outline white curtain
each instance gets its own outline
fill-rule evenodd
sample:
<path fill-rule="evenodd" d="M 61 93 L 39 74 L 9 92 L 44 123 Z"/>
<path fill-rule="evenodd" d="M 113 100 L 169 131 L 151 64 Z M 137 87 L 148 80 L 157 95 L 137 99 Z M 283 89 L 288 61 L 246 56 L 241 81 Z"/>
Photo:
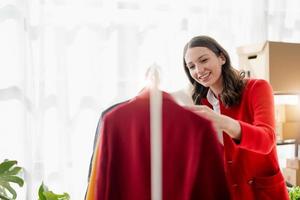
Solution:
<path fill-rule="evenodd" d="M 143 87 L 144 75 L 148 66 L 155 63 L 162 68 L 162 88 L 168 91 L 174 91 L 185 87 L 187 82 L 182 65 L 182 48 L 189 38 L 196 35 L 209 35 L 217 39 L 231 54 L 234 66 L 238 68 L 236 50 L 237 46 L 269 40 L 295 42 L 300 42 L 300 0 L 272 0 L 268 1 L 254 0 L 241 1 L 235 0 L 213 0 L 209 1 L 183 0 L 72 0 L 0 0 L 0 7 L 0 159 L 16 159 L 25 169 L 26 186 L 19 192 L 24 195 L 18 199 L 37 199 L 37 188 L 42 181 L 56 192 L 68 192 L 74 200 L 83 199 L 86 187 L 89 163 L 92 152 L 94 134 L 101 111 L 113 103 L 133 97 Z"/>

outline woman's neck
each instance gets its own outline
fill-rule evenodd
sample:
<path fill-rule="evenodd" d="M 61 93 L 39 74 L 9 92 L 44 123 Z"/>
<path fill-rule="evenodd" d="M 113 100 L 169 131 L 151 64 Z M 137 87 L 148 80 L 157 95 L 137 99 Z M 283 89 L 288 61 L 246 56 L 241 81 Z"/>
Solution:
<path fill-rule="evenodd" d="M 219 81 L 210 87 L 210 91 L 211 90 L 215 97 L 217 97 L 222 93 L 223 89 L 222 79 L 219 79 Z"/>

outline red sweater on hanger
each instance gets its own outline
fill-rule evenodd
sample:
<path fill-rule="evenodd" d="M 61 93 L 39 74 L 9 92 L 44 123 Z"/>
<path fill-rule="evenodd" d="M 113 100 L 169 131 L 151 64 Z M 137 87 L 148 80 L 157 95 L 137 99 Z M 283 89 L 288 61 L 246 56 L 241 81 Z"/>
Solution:
<path fill-rule="evenodd" d="M 241 140 L 238 142 L 234 141 L 229 135 L 223 132 L 225 157 L 225 164 L 226 174 L 228 178 L 231 195 L 233 200 L 287 200 L 289 199 L 284 179 L 280 170 L 277 157 L 275 135 L 275 131 L 274 106 L 272 90 L 268 82 L 261 80 L 249 79 L 244 90 L 240 104 L 234 107 L 226 108 L 220 100 L 220 113 L 226 115 L 239 121 L 241 128 Z M 212 107 L 206 99 L 202 99 L 202 104 Z"/>
<path fill-rule="evenodd" d="M 162 170 L 163 182 L 163 200 L 226 200 L 230 199 L 225 177 L 223 151 L 210 122 L 175 103 L 171 96 L 167 93 L 163 93 L 162 114 L 163 172 Z M 151 200 L 150 177 L 150 134 L 149 91 L 143 91 L 140 95 L 130 101 L 120 105 L 113 109 L 105 115 L 102 123 L 100 137 L 95 162 L 93 165 L 92 176 L 89 185 L 87 196 L 88 200 Z"/>

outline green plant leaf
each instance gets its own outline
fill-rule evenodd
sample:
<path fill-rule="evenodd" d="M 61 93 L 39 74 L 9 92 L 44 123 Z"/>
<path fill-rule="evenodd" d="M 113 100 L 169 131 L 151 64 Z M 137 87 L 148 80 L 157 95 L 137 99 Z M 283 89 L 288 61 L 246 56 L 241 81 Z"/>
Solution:
<path fill-rule="evenodd" d="M 9 170 L 12 166 L 17 164 L 17 161 L 11 160 L 13 161 L 7 160 L 3 162 L 0 164 L 0 174 L 1 174 Z"/>
<path fill-rule="evenodd" d="M 300 187 L 299 186 L 295 186 L 293 187 L 289 190 L 289 192 L 290 200 L 300 200 Z"/>
<path fill-rule="evenodd" d="M 0 199 L 7 199 L 11 200 L 12 199 L 16 199 L 17 195 L 16 191 L 15 190 L 10 184 L 11 183 L 15 183 L 19 185 L 21 188 L 24 184 L 24 180 L 18 176 L 17 176 L 20 172 L 22 169 L 21 167 L 15 166 L 17 163 L 17 161 L 12 160 L 6 160 L 1 163 L 0 164 L 0 195 L 1 195 Z M 7 195 L 12 194 L 9 196 Z"/>
<path fill-rule="evenodd" d="M 42 183 L 39 188 L 38 192 L 39 200 L 47 200 L 44 194 L 44 191 L 48 191 L 47 187 L 45 186 L 43 182 Z"/>
<path fill-rule="evenodd" d="M 21 178 L 17 176 L 11 176 L 3 175 L 5 176 L 0 176 L 0 182 L 12 182 L 18 184 L 21 188 L 24 184 L 24 180 Z"/>
<path fill-rule="evenodd" d="M 56 194 L 51 191 L 46 191 L 48 192 L 44 192 L 44 196 L 45 195 L 47 200 L 68 200 L 70 199 L 68 194 L 67 193 L 61 194 Z"/>
<path fill-rule="evenodd" d="M 39 196 L 39 200 L 70 200 L 70 197 L 68 193 L 58 194 L 56 194 L 48 189 L 48 187 L 44 185 L 44 184 L 43 182 L 39 188 L 38 194 Z"/>
<path fill-rule="evenodd" d="M 11 168 L 12 169 L 8 171 L 4 174 L 9 175 L 17 175 L 21 172 L 22 168 L 20 167 L 15 167 Z"/>
<path fill-rule="evenodd" d="M 17 195 L 16 191 L 11 187 L 9 183 L 2 183 L 2 186 L 6 189 L 13 195 L 12 199 L 16 199 Z"/>
<path fill-rule="evenodd" d="M 7 200 L 12 200 L 8 197 L 0 194 L 0 199 Z"/>

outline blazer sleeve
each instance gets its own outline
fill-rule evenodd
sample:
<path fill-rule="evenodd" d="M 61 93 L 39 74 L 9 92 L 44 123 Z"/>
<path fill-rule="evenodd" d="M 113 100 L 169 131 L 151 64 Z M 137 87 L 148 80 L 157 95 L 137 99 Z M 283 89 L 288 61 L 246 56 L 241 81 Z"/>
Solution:
<path fill-rule="evenodd" d="M 241 139 L 238 147 L 252 151 L 263 154 L 268 154 L 273 148 L 275 144 L 275 132 L 274 103 L 274 99 L 272 89 L 270 85 L 267 81 L 263 80 L 256 80 L 255 82 L 249 90 L 248 99 L 249 105 L 245 106 L 250 106 L 253 116 L 253 123 L 247 123 L 239 120 L 241 127 Z"/>

